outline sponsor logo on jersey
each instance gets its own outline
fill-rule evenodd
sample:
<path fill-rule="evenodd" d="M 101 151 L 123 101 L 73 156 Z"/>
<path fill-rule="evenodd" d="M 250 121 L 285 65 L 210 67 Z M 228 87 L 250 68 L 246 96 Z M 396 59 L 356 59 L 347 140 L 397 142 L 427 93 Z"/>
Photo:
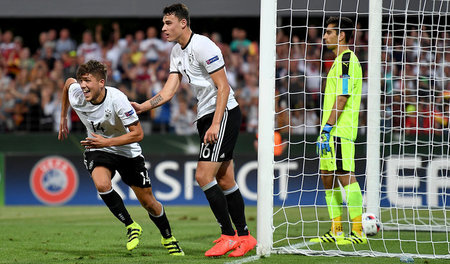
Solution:
<path fill-rule="evenodd" d="M 208 65 L 214 62 L 219 60 L 219 58 L 217 55 L 207 60 L 206 62 Z"/>
<path fill-rule="evenodd" d="M 30 186 L 35 197 L 43 203 L 53 205 L 63 204 L 70 200 L 76 192 L 78 188 L 78 175 L 75 168 L 71 162 L 61 157 L 55 156 L 49 156 L 51 157 L 46 157 L 37 162 L 37 163 L 32 170 L 30 177 Z"/>
<path fill-rule="evenodd" d="M 129 117 L 134 114 L 134 110 L 132 108 L 130 111 L 126 112 L 125 113 L 126 116 Z"/>

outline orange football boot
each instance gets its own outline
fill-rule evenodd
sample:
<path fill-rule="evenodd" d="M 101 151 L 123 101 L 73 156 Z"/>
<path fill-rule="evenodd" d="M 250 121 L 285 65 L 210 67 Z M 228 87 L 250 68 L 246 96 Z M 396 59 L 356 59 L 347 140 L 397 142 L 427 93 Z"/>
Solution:
<path fill-rule="evenodd" d="M 245 236 L 240 236 L 238 237 L 239 245 L 236 250 L 235 250 L 227 256 L 232 257 L 239 257 L 243 256 L 248 252 L 252 250 L 256 245 L 257 244 L 257 240 L 252 236 L 249 234 Z"/>
<path fill-rule="evenodd" d="M 239 245 L 238 241 L 236 237 L 237 236 L 230 236 L 222 234 L 220 238 L 214 241 L 214 243 L 216 243 L 212 248 L 205 252 L 205 256 L 210 257 L 222 256 L 223 255 L 232 250 L 237 248 Z"/>

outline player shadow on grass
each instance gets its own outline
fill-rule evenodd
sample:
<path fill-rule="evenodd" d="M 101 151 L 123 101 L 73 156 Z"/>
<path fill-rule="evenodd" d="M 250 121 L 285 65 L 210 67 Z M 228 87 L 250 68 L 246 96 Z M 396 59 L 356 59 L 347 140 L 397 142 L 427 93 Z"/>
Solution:
<path fill-rule="evenodd" d="M 50 253 L 59 253 L 64 254 L 63 260 L 78 260 L 85 259 L 83 260 L 94 259 L 100 259 L 104 257 L 110 258 L 113 257 L 147 257 L 145 256 L 151 257 L 154 255 L 168 255 L 166 250 L 160 245 L 141 245 L 137 248 L 131 252 L 126 250 L 123 245 L 110 247 L 108 250 L 102 249 L 95 249 L 91 250 L 87 249 L 44 249 L 46 250 L 38 249 L 34 249 L 41 251 L 46 255 Z M 198 247 L 193 244 L 193 247 L 187 250 L 186 255 L 197 256 L 203 256 L 205 249 L 202 247 Z M 50 257 L 55 257 L 54 255 Z"/>
<path fill-rule="evenodd" d="M 53 253 L 61 253 L 67 256 L 71 256 L 80 257 L 74 259 L 92 259 L 101 258 L 104 256 L 112 257 L 110 256 L 124 257 L 147 256 L 145 255 L 151 256 L 152 252 L 158 249 L 153 246 L 141 246 L 138 248 L 131 252 L 126 250 L 123 245 L 117 245 L 107 248 L 109 249 L 53 249 L 47 248 L 49 249 L 42 250 L 44 254 Z M 163 251 L 163 248 L 160 250 Z M 163 252 L 166 253 L 166 251 Z"/>
<path fill-rule="evenodd" d="M 84 260 L 86 261 L 93 260 L 97 260 L 113 258 L 133 258 L 158 256 L 167 255 L 167 250 L 159 244 L 159 241 L 141 241 L 141 244 L 131 252 L 126 250 L 125 245 L 121 241 L 117 242 L 113 242 L 105 244 L 105 247 L 100 249 L 97 248 L 93 249 L 89 249 L 81 245 L 78 249 L 70 248 L 34 248 L 31 250 L 40 251 L 50 258 L 58 257 L 58 261 Z M 190 236 L 190 242 L 185 245 L 184 249 L 186 256 L 203 257 L 205 251 L 211 246 L 216 234 L 210 233 L 206 233 L 204 234 L 199 234 Z M 255 250 L 249 252 L 247 256 L 255 255 Z M 228 259 L 227 255 L 215 258 L 221 258 Z"/>

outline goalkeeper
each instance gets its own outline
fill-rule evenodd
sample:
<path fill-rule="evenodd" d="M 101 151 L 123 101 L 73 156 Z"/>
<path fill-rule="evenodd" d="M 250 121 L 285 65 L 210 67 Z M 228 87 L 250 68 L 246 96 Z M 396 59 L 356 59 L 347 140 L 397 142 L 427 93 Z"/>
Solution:
<path fill-rule="evenodd" d="M 355 152 L 354 142 L 357 136 L 359 111 L 361 99 L 362 81 L 362 69 L 357 57 L 349 48 L 348 43 L 353 33 L 353 23 L 351 19 L 344 17 L 330 17 L 326 22 L 327 27 L 323 38 L 326 46 L 337 56 L 327 76 L 322 112 L 323 113 L 321 131 L 316 147 L 320 157 L 320 169 L 321 177 L 325 190 L 325 197 L 331 222 L 331 230 L 319 237 L 311 239 L 311 242 L 324 242 L 335 243 L 339 245 L 352 244 L 367 244 L 367 238 L 362 232 L 361 216 L 362 212 L 362 195 L 360 187 L 354 175 L 355 167 L 355 162 L 354 158 Z M 349 236 L 345 236 L 342 225 L 343 201 L 339 181 L 345 191 L 348 209 L 352 224 L 352 229 Z"/>

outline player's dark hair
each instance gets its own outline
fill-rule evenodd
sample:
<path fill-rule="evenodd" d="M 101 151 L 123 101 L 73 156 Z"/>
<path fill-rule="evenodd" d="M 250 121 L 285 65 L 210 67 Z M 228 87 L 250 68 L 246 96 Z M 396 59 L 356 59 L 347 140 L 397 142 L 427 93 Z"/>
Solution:
<path fill-rule="evenodd" d="M 346 43 L 348 43 L 353 33 L 354 29 L 353 21 L 350 18 L 346 17 L 339 17 L 335 16 L 333 17 L 329 17 L 326 21 L 326 27 L 331 24 L 340 29 L 340 31 L 345 33 L 345 39 Z M 339 34 L 339 30 L 336 30 L 338 34 Z"/>
<path fill-rule="evenodd" d="M 81 79 L 81 76 L 88 74 L 92 75 L 98 80 L 104 79 L 106 83 L 107 77 L 107 66 L 102 63 L 96 60 L 89 60 L 89 61 L 79 66 L 79 67 L 76 74 L 77 78 L 77 79 Z"/>
<path fill-rule="evenodd" d="M 186 19 L 188 28 L 190 25 L 190 20 L 189 11 L 186 5 L 185 5 L 181 3 L 177 3 L 166 7 L 164 8 L 163 13 L 165 15 L 170 15 L 172 14 L 176 16 L 179 20 Z"/>

